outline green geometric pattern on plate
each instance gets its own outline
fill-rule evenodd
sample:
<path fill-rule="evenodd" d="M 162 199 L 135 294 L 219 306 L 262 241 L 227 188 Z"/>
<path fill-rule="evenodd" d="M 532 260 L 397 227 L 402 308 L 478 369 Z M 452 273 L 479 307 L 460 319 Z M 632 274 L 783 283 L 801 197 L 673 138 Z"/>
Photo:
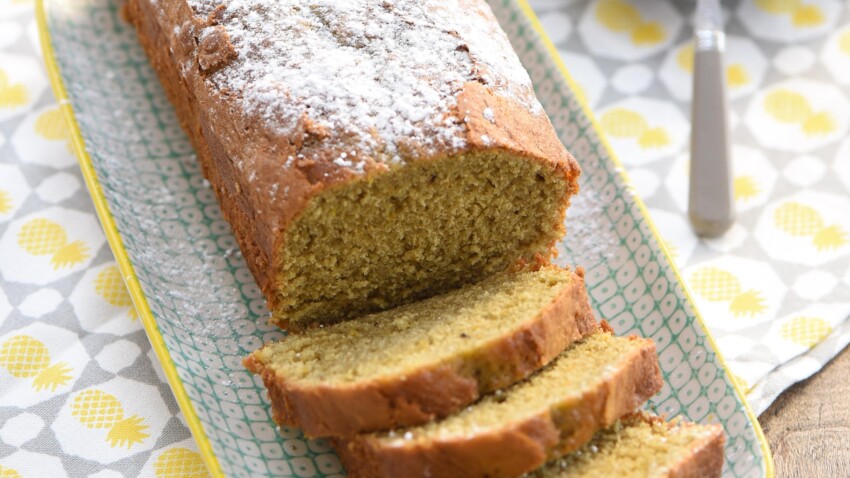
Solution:
<path fill-rule="evenodd" d="M 190 145 L 136 39 L 133 29 L 120 20 L 118 0 L 54 0 L 47 2 L 47 20 L 61 73 L 106 200 L 171 358 L 223 472 L 229 476 L 343 476 L 344 471 L 327 440 L 307 440 L 297 429 L 277 429 L 270 416 L 262 382 L 242 368 L 241 357 L 282 334 L 263 320 L 269 313 L 215 200 L 214 193 L 202 177 Z M 518 4 L 511 0 L 491 0 L 491 4 L 531 76 L 540 99 L 568 149 L 578 158 L 583 169 L 581 191 L 568 216 L 569 236 L 560 247 L 559 263 L 584 265 L 589 292 L 600 317 L 607 318 L 619 334 L 634 333 L 656 340 L 665 386 L 647 407 L 695 421 L 722 423 L 727 435 L 725 476 L 756 477 L 765 475 L 765 462 L 754 428 L 710 345 L 675 274 L 616 165 Z"/>

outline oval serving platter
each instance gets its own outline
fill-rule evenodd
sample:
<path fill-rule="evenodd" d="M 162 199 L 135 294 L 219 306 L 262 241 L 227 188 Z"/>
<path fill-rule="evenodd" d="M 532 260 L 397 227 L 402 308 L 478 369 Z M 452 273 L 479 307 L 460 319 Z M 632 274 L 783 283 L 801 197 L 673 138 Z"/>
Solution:
<path fill-rule="evenodd" d="M 120 18 L 121 0 L 38 0 L 37 12 L 44 53 L 53 88 L 72 130 L 72 142 L 99 217 L 154 350 L 212 476 L 267 476 L 338 477 L 346 474 L 327 440 L 306 440 L 298 429 L 277 428 L 270 418 L 264 386 L 241 366 L 241 359 L 265 342 L 282 336 L 274 326 L 266 325 L 266 305 L 248 270 L 175 115 L 141 49 L 132 28 Z M 538 95 L 562 140 L 582 165 L 581 191 L 568 212 L 568 236 L 559 246 L 559 263 L 584 266 L 588 289 L 598 316 L 608 319 L 618 334 L 637 334 L 655 339 L 664 376 L 664 389 L 647 404 L 653 410 L 699 422 L 720 422 L 727 435 L 724 471 L 726 477 L 773 477 L 773 467 L 767 444 L 758 423 L 710 337 L 639 198 L 635 197 L 619 162 L 612 155 L 574 83 L 525 0 L 490 0 L 491 6 L 529 72 Z"/>

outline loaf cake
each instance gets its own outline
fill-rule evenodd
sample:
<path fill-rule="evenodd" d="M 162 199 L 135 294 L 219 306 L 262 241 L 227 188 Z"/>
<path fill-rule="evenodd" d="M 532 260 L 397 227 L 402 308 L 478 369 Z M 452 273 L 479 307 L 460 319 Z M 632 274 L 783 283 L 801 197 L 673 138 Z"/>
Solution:
<path fill-rule="evenodd" d="M 639 412 L 624 418 L 611 427 L 597 433 L 590 442 L 574 453 L 552 462 L 530 474 L 526 478 L 591 478 L 606 477 L 629 478 L 719 478 L 722 472 L 724 457 L 723 449 L 725 438 L 720 425 L 700 425 L 677 420 L 666 424 L 663 419 L 644 412 Z"/>
<path fill-rule="evenodd" d="M 517 272 L 525 264 L 547 263 L 565 230 L 563 224 L 570 197 L 578 191 L 579 166 L 561 144 L 534 94 L 531 82 L 484 0 L 128 0 L 125 11 L 186 131 L 249 266 L 272 311 L 272 320 L 293 333 L 249 356 L 244 365 L 262 377 L 270 393 L 275 420 L 315 436 L 331 436 L 351 476 L 508 477 L 531 471 L 539 477 L 582 476 L 698 476 L 720 470 L 723 439 L 717 428 L 666 424 L 639 414 L 593 436 L 644 402 L 662 386 L 653 342 L 645 339 L 614 337 L 606 326 L 601 330 L 591 314 L 581 274 L 546 266 Z M 561 460 L 534 471 L 545 462 L 575 451 Z"/>
<path fill-rule="evenodd" d="M 484 0 L 327 1 L 323 0 L 129 0 L 126 12 L 185 129 L 245 257 L 278 323 L 293 330 L 351 318 L 441 293 L 477 281 L 523 260 L 551 256 L 554 242 L 564 234 L 563 222 L 570 197 L 577 191 L 578 165 L 559 141 L 534 93 L 528 76 Z"/>
<path fill-rule="evenodd" d="M 526 377 L 553 359 L 573 342 L 597 330 L 598 326 L 591 311 L 581 269 L 575 274 L 565 269 L 549 266 L 536 270 L 497 275 L 475 284 L 438 296 L 337 324 L 292 335 L 253 353 L 245 362 L 247 368 L 261 375 L 270 393 L 274 417 L 280 424 L 302 428 L 308 436 L 347 435 L 359 432 L 420 424 L 437 417 L 443 417 L 467 405 L 486 393 L 509 385 Z"/>
<path fill-rule="evenodd" d="M 350 477 L 469 477 L 510 478 L 535 469 L 549 460 L 574 451 L 590 440 L 596 431 L 611 424 L 640 405 L 661 388 L 662 380 L 653 342 L 647 339 L 614 337 L 610 332 L 599 331 L 572 346 L 549 365 L 528 379 L 502 391 L 491 394 L 455 415 L 417 427 L 334 439 L 341 459 Z"/>

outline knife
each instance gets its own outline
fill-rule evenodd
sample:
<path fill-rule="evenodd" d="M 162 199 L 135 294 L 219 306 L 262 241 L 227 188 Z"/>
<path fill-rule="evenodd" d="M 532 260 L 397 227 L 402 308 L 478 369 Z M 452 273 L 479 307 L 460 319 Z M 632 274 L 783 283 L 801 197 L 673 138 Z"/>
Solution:
<path fill-rule="evenodd" d="M 729 229 L 735 220 L 728 124 L 724 55 L 725 47 L 722 12 L 719 0 L 698 0 L 695 18 L 693 88 L 689 204 L 688 214 L 692 227 L 697 234 L 704 237 L 718 237 Z"/>

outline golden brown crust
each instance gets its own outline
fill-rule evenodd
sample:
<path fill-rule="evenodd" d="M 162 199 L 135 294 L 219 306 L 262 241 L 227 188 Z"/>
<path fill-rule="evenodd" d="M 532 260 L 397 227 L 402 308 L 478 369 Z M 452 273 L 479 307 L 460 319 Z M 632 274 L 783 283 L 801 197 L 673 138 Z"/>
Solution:
<path fill-rule="evenodd" d="M 219 88 L 206 78 L 235 58 L 234 50 L 225 31 L 217 26 L 217 10 L 206 18 L 197 17 L 185 1 L 160 2 L 154 7 L 152 0 L 130 0 L 127 5 L 127 18 L 135 25 L 141 42 L 183 126 L 195 148 L 204 173 L 218 196 L 224 216 L 230 223 L 248 265 L 273 310 L 277 299 L 274 268 L 278 267 L 286 229 L 306 206 L 310 199 L 328 187 L 387 172 L 389 168 L 384 163 L 368 162 L 362 174 L 333 163 L 341 151 L 321 148 L 322 138 L 330 134 L 306 116 L 299 120 L 294 133 L 288 138 L 273 137 L 258 118 L 246 115 L 240 107 L 240 92 Z M 466 148 L 461 152 L 500 151 L 526 157 L 559 171 L 569 182 L 571 195 L 576 192 L 579 166 L 564 148 L 545 114 L 535 114 L 518 102 L 495 95 L 476 81 L 465 83 L 450 115 L 455 122 L 466 125 Z M 479 115 L 465 115 L 466 110 L 490 107 L 499 121 L 491 123 Z M 309 150 L 313 159 L 296 161 L 289 167 L 284 167 L 287 158 Z M 425 161 L 446 156 L 446 150 L 418 158 Z M 199 39 L 196 32 L 210 26 L 213 33 Z M 279 189 L 288 191 L 285 197 L 274 193 Z M 560 214 L 564 217 L 568 205 L 565 201 Z"/>
<path fill-rule="evenodd" d="M 507 386 L 526 377 L 555 358 L 573 342 L 597 330 L 598 326 L 591 310 L 583 279 L 574 273 L 572 282 L 546 307 L 514 333 L 451 362 L 423 368 L 413 375 L 393 377 L 345 386 L 336 386 L 332 384 L 310 385 L 290 381 L 264 365 L 253 355 L 245 359 L 245 367 L 261 375 L 271 397 L 274 419 L 282 425 L 300 427 L 309 436 L 351 435 L 359 432 L 422 424 L 434 418 L 447 416 L 472 402 L 485 393 Z M 476 376 L 475 370 L 500 370 L 496 376 Z"/>
<path fill-rule="evenodd" d="M 704 438 L 694 443 L 691 447 L 691 452 L 669 468 L 667 478 L 717 478 L 721 477 L 724 461 L 724 451 L 725 437 L 722 427 L 714 423 Z"/>
<path fill-rule="evenodd" d="M 478 82 L 468 82 L 458 98 L 457 115 L 465 120 L 467 131 L 466 142 L 473 148 L 479 150 L 507 150 L 544 164 L 553 164 L 574 188 L 570 194 L 578 192 L 577 180 L 580 173 L 580 169 L 576 160 L 564 147 L 556 135 L 548 117 L 544 114 L 534 116 L 508 99 L 494 94 Z M 474 111 L 482 111 L 487 108 L 492 109 L 498 121 L 489 121 L 480 115 L 467 114 Z M 485 144 L 484 137 L 490 141 Z"/>
<path fill-rule="evenodd" d="M 411 440 L 408 445 L 390 445 L 372 435 L 359 435 L 347 438 L 335 438 L 334 443 L 348 473 L 352 478 L 397 477 L 471 477 L 505 478 L 517 476 L 535 469 L 552 459 L 573 452 L 589 441 L 595 432 L 610 425 L 645 401 L 661 388 L 662 379 L 656 356 L 654 343 L 650 340 L 634 338 L 643 342 L 642 346 L 632 352 L 628 361 L 599 385 L 585 392 L 580 400 L 558 410 L 547 410 L 521 421 L 508 423 L 496 430 L 459 437 Z"/>
<path fill-rule="evenodd" d="M 546 461 L 546 450 L 558 443 L 558 432 L 546 417 L 536 417 L 520 423 L 509 424 L 497 433 L 480 434 L 451 441 L 433 442 L 423 446 L 398 447 L 392 448 L 384 447 L 372 440 L 347 439 L 336 438 L 332 440 L 350 478 L 403 477 L 415 478 L 420 477 L 446 478 L 483 477 L 491 478 L 520 476 L 531 463 L 542 463 Z"/>

